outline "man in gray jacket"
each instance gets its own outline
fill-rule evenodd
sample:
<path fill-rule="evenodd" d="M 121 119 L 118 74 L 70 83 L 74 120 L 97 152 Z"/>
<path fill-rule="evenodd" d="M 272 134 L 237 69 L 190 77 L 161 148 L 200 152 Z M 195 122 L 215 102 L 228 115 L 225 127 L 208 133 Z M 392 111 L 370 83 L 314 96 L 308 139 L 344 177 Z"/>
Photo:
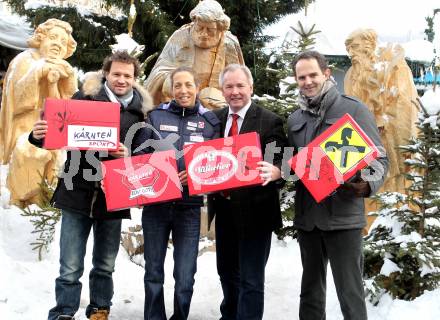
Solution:
<path fill-rule="evenodd" d="M 295 209 L 295 219 L 294 224 L 297 229 L 303 269 L 299 311 L 300 319 L 312 320 L 325 319 L 326 282 L 327 263 L 330 263 L 340 306 L 345 320 L 367 319 L 362 274 L 363 264 L 362 229 L 366 224 L 364 209 L 364 198 L 373 195 L 382 184 L 388 167 L 388 159 L 383 153 L 373 162 L 368 170 L 364 170 L 353 179 L 343 184 L 331 195 L 318 204 L 302 183 L 298 181 L 296 186 Z M 291 114 L 288 120 L 288 133 L 289 145 L 296 150 L 307 145 L 346 113 L 350 114 L 379 149 L 383 150 L 378 130 L 373 116 L 364 104 L 353 98 L 340 94 L 337 90 L 324 56 L 314 50 L 298 54 L 293 63 L 293 71 L 300 91 L 299 102 L 300 108 Z"/>

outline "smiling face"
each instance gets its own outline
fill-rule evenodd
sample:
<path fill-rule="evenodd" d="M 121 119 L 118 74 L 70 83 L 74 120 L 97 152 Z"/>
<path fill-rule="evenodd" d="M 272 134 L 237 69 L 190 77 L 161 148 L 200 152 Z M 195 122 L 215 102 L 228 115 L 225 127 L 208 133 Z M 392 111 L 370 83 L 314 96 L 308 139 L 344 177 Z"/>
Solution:
<path fill-rule="evenodd" d="M 186 108 L 190 108 L 194 107 L 196 99 L 198 92 L 198 88 L 195 82 L 194 78 L 192 74 L 186 71 L 181 71 L 183 72 L 178 72 L 173 75 L 172 84 L 172 91 L 174 99 L 179 106 Z"/>
<path fill-rule="evenodd" d="M 46 33 L 43 37 L 40 44 L 39 50 L 42 56 L 47 58 L 60 59 L 64 58 L 67 52 L 68 36 L 67 32 L 61 27 L 55 26 Z"/>
<path fill-rule="evenodd" d="M 245 73 L 241 69 L 237 69 L 233 71 L 228 71 L 224 74 L 222 86 L 222 92 L 225 99 L 228 104 L 233 112 L 237 112 L 238 111 L 249 103 L 253 92 L 253 87 L 250 82 Z"/>
<path fill-rule="evenodd" d="M 216 47 L 219 41 L 221 36 L 221 32 L 218 28 L 216 22 L 207 22 L 196 19 L 191 29 L 191 36 L 196 46 L 202 48 L 206 49 Z"/>
<path fill-rule="evenodd" d="M 326 69 L 323 73 L 316 59 L 302 59 L 297 62 L 295 67 L 296 79 L 300 92 L 305 96 L 309 98 L 316 96 L 320 91 L 323 86 L 324 82 L 330 77 L 330 69 Z"/>
<path fill-rule="evenodd" d="M 105 75 L 107 82 L 107 84 L 111 91 L 117 96 L 125 96 L 128 92 L 132 90 L 135 81 L 134 72 L 134 65 L 130 63 L 125 63 L 117 61 L 113 61 L 111 65 L 110 70 Z"/>

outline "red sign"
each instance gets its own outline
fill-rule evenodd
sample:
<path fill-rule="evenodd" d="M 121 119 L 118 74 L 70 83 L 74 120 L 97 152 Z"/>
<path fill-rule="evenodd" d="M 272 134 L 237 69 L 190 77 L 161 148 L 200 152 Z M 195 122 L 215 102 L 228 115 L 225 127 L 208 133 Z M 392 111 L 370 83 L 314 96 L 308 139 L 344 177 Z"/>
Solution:
<path fill-rule="evenodd" d="M 379 151 L 371 140 L 349 114 L 346 114 L 306 146 L 308 147 L 303 148 L 292 158 L 288 161 L 291 167 L 318 203 L 324 199 L 343 183 L 355 175 L 360 170 L 364 168 L 375 159 L 379 156 Z"/>
<path fill-rule="evenodd" d="M 106 195 L 107 210 L 111 211 L 178 199 L 182 198 L 181 191 L 181 186 L 177 171 L 175 152 L 172 150 L 143 155 L 101 162 L 104 177 L 103 182 Z"/>
<path fill-rule="evenodd" d="M 116 103 L 95 101 L 79 100 L 53 99 L 48 98 L 45 102 L 44 111 L 44 118 L 48 123 L 48 129 L 44 142 L 44 148 L 49 149 L 60 149 L 99 150 L 117 150 L 119 145 L 120 109 L 120 105 Z"/>
<path fill-rule="evenodd" d="M 187 170 L 189 193 L 192 195 L 256 185 L 263 183 L 256 168 L 258 161 L 262 161 L 262 156 L 259 135 L 254 132 L 223 138 L 185 146 L 184 151 L 184 157 Z"/>

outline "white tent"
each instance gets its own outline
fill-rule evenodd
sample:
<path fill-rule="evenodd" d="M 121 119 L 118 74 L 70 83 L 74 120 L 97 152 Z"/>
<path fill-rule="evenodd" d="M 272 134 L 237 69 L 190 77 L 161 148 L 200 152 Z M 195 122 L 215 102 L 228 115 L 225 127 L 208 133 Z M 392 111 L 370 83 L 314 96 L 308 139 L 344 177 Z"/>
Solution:
<path fill-rule="evenodd" d="M 33 34 L 33 30 L 25 20 L 21 17 L 2 11 L 0 11 L 0 46 L 2 46 L 17 50 L 24 50 L 28 47 L 26 42 L 28 38 Z"/>

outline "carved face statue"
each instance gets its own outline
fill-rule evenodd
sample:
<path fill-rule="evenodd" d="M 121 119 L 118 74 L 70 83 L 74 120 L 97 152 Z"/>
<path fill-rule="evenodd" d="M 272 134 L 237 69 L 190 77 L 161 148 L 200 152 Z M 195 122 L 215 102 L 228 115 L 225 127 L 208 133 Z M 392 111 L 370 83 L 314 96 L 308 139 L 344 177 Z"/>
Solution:
<path fill-rule="evenodd" d="M 346 48 L 352 61 L 352 64 L 359 64 L 363 61 L 367 61 L 371 60 L 374 55 L 375 48 L 375 44 L 367 40 L 360 37 L 354 37 L 351 42 Z"/>
<path fill-rule="evenodd" d="M 42 40 L 40 44 L 39 50 L 42 56 L 48 58 L 62 59 L 66 55 L 67 49 L 68 39 L 68 35 L 66 31 L 60 27 L 56 26 L 51 29 L 48 32 Z"/>
<path fill-rule="evenodd" d="M 221 36 L 221 31 L 217 27 L 217 22 L 207 22 L 196 19 L 191 29 L 191 36 L 196 46 L 206 49 L 211 48 L 217 46 Z"/>

